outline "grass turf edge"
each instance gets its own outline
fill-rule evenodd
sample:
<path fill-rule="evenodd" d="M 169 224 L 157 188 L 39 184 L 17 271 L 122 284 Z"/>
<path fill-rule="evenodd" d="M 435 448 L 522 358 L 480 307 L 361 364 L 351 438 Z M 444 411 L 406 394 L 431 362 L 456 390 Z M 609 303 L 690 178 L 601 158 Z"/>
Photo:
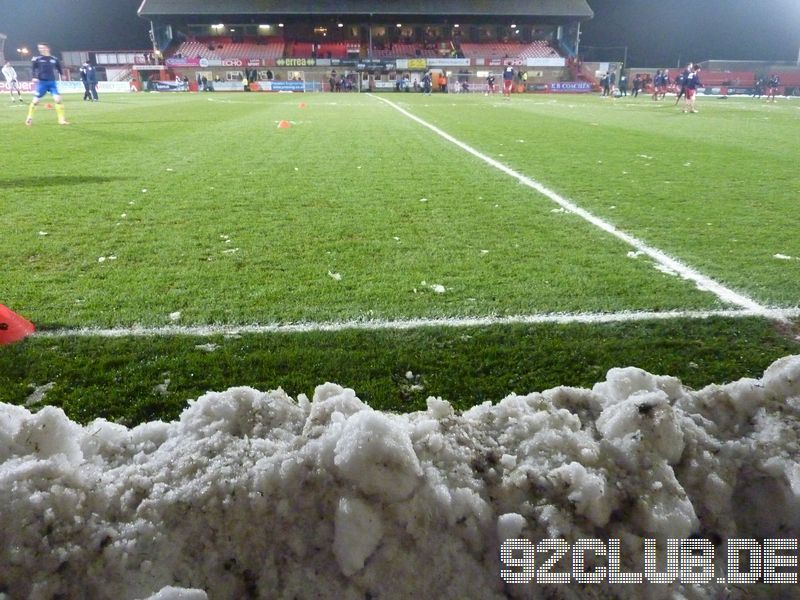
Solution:
<path fill-rule="evenodd" d="M 653 373 L 678 377 L 685 385 L 694 388 L 760 375 L 776 358 L 800 352 L 799 322 L 789 329 L 759 318 L 732 319 L 719 317 L 700 320 L 683 319 L 616 324 L 518 325 L 467 328 L 433 327 L 401 331 L 357 331 L 298 333 L 200 337 L 186 336 L 139 338 L 31 338 L 0 349 L 0 402 L 29 405 L 34 410 L 46 405 L 61 406 L 71 419 L 84 423 L 99 417 L 131 426 L 150 420 L 174 420 L 191 400 L 210 390 L 219 391 L 235 386 L 249 386 L 265 391 L 280 387 L 293 397 L 302 392 L 310 396 L 316 386 L 329 380 L 354 389 L 360 398 L 376 409 L 404 412 L 424 409 L 427 396 L 440 396 L 461 410 L 488 400 L 495 402 L 513 392 L 524 394 L 562 385 L 588 387 L 604 379 L 609 368 L 633 365 Z M 33 391 L 51 383 L 39 402 L 28 401 Z"/>

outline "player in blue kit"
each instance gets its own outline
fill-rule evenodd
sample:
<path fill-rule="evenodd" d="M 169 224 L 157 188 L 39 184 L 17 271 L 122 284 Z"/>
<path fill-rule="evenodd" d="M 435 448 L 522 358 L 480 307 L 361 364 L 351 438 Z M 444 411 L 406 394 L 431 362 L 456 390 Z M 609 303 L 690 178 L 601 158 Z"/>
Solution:
<path fill-rule="evenodd" d="M 59 124 L 64 125 L 68 124 L 65 118 L 61 97 L 58 90 L 56 73 L 62 77 L 63 72 L 60 62 L 56 57 L 52 56 L 49 45 L 45 43 L 39 43 L 37 47 L 40 54 L 32 59 L 32 81 L 35 85 L 34 96 L 28 111 L 26 125 L 31 125 L 33 113 L 41 98 L 49 92 L 54 100 Z"/>

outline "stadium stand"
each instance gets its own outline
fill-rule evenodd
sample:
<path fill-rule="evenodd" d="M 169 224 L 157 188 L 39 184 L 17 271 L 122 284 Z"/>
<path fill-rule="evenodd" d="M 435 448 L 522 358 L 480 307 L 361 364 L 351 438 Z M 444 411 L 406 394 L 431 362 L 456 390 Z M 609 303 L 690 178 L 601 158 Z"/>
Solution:
<path fill-rule="evenodd" d="M 353 42 L 320 43 L 306 42 L 291 42 L 286 44 L 278 38 L 270 38 L 268 42 L 234 42 L 227 38 L 211 38 L 204 40 L 184 41 L 170 54 L 174 56 L 220 59 L 241 58 L 276 59 L 285 56 L 295 58 L 323 58 L 346 59 L 354 55 L 358 56 L 362 54 L 361 44 Z M 465 58 L 507 58 L 520 59 L 557 57 L 562 56 L 544 40 L 528 44 L 510 43 L 464 43 L 459 46 Z M 410 43 L 396 43 L 385 46 L 376 44 L 371 55 L 376 58 L 432 58 L 452 55 L 454 47 L 453 43 L 447 42 L 435 46 Z"/>
<path fill-rule="evenodd" d="M 559 57 L 561 55 L 545 41 L 537 41 L 529 44 L 509 43 L 462 43 L 460 47 L 465 57 L 470 58 L 506 58 L 517 59 L 540 58 Z"/>
<path fill-rule="evenodd" d="M 404 43 L 397 43 L 387 46 L 377 47 L 373 48 L 373 57 L 378 58 L 433 58 L 441 56 L 442 51 L 436 48 L 426 47 L 422 44 Z"/>
<path fill-rule="evenodd" d="M 203 74 L 227 81 L 237 77 L 236 70 L 258 70 L 258 76 L 277 81 L 301 80 L 329 85 L 331 71 L 352 79 L 358 89 L 394 89 L 398 68 L 418 81 L 426 68 L 445 69 L 461 82 L 483 84 L 486 76 L 478 76 L 478 67 L 493 66 L 508 56 L 517 67 L 532 67 L 530 91 L 538 91 L 544 82 L 569 80 L 572 73 L 561 59 L 577 56 L 581 22 L 594 17 L 587 0 L 440 0 L 433 4 L 424 0 L 408 0 L 401 5 L 389 1 L 341 0 L 334 4 L 308 0 L 238 0 L 226 3 L 209 0 L 142 0 L 138 15 L 150 21 L 155 53 L 164 56 L 169 78 L 182 77 L 194 82 L 200 67 Z"/>
<path fill-rule="evenodd" d="M 217 39 L 186 41 L 182 42 L 171 55 L 189 58 L 223 59 L 239 58 L 243 57 L 263 59 L 276 59 L 282 57 L 284 52 L 284 43 L 281 39 L 271 38 L 263 43 L 249 42 L 233 42 L 228 39 Z"/>
<path fill-rule="evenodd" d="M 361 49 L 360 44 L 352 42 L 344 43 L 331 43 L 325 42 L 316 44 L 307 42 L 295 42 L 287 46 L 287 56 L 294 58 L 308 58 L 312 57 L 319 58 L 347 59 L 350 54 L 360 55 Z"/>

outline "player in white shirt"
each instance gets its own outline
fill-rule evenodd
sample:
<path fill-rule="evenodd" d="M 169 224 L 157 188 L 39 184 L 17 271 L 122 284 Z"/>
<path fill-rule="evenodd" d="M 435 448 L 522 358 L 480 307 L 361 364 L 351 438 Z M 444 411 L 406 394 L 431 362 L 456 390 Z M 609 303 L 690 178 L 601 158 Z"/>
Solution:
<path fill-rule="evenodd" d="M 22 102 L 20 89 L 15 68 L 7 60 L 2 68 L 2 72 L 8 86 L 9 92 L 11 96 L 11 101 L 15 103 L 14 91 L 18 92 L 16 100 Z"/>

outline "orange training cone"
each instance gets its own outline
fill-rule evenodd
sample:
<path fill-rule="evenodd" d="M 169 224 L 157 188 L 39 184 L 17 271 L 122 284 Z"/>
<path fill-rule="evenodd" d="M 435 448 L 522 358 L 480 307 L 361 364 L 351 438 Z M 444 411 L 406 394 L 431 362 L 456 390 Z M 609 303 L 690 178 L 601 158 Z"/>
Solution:
<path fill-rule="evenodd" d="M 306 108 L 306 103 L 302 102 L 299 104 L 299 108 L 302 109 Z"/>
<path fill-rule="evenodd" d="M 291 125 L 290 125 L 289 121 L 285 120 L 281 120 L 278 125 L 278 128 L 290 128 Z"/>
<path fill-rule="evenodd" d="M 27 320 L 13 312 L 4 305 L 0 304 L 0 345 L 10 344 L 20 340 L 34 332 L 35 328 L 33 324 Z"/>

